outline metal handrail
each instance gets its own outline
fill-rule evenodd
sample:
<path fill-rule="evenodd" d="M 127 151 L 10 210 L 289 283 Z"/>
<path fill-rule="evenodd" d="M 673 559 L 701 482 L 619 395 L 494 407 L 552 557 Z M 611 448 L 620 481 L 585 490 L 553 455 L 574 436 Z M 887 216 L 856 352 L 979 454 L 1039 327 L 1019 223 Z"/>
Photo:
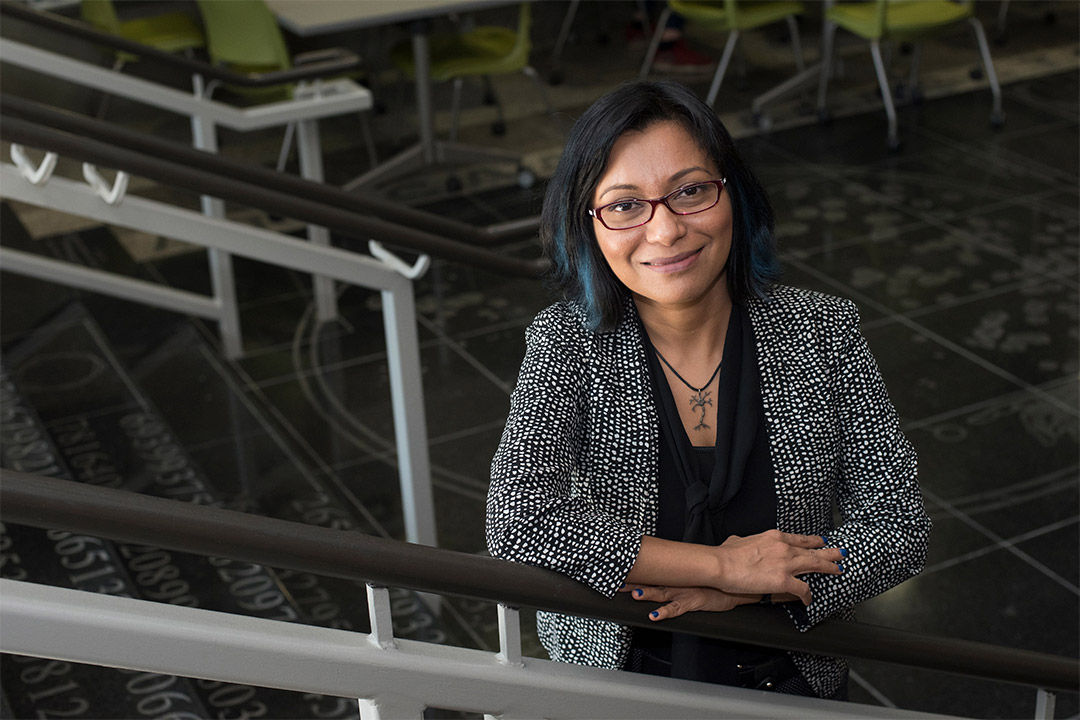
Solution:
<path fill-rule="evenodd" d="M 53 13 L 38 11 L 7 0 L 0 2 L 0 15 L 4 15 L 73 37 L 154 60 L 189 73 L 196 73 L 208 78 L 233 85 L 251 88 L 260 88 L 349 73 L 362 69 L 363 60 L 353 53 L 342 50 L 338 58 L 333 60 L 312 62 L 288 70 L 260 73 L 242 73 L 177 54 L 170 53 L 132 40 L 100 31 L 87 24 Z"/>
<path fill-rule="evenodd" d="M 67 157 L 124 171 L 182 189 L 266 209 L 273 208 L 275 212 L 338 231 L 365 241 L 371 238 L 421 253 L 427 253 L 512 275 L 534 278 L 546 269 L 546 261 L 520 259 L 408 227 L 310 198 L 322 196 L 320 184 L 297 180 L 314 188 L 299 195 L 289 191 L 273 189 L 253 181 L 237 179 L 246 171 L 219 174 L 221 167 L 238 164 L 208 153 L 194 152 L 184 156 L 184 162 L 175 162 L 156 154 L 121 147 L 50 128 L 7 114 L 6 105 L 0 105 L 5 140 L 59 153 Z"/>
<path fill-rule="evenodd" d="M 188 57 L 163 51 L 127 39 L 102 32 L 83 23 L 51 13 L 38 11 L 15 4 L 9 0 L 0 0 L 0 15 L 7 15 L 59 33 L 141 55 L 145 59 L 150 59 L 200 76 L 243 87 L 265 87 L 341 74 L 358 68 L 361 63 L 355 56 L 330 62 L 314 62 L 286 71 L 244 74 Z M 498 223 L 487 226 L 477 226 L 377 199 L 338 191 L 354 200 L 353 207 L 362 208 L 379 216 L 434 233 L 469 242 L 489 243 L 501 241 L 538 225 L 539 218 L 535 216 L 507 223 Z M 86 134 L 106 132 L 92 126 L 82 125 Z M 37 112 L 38 122 L 45 122 L 43 114 Z M 17 99 L 7 96 L 4 103 Z M 24 112 L 32 111 L 24 106 Z"/>
<path fill-rule="evenodd" d="M 9 522 L 61 529 L 184 552 L 229 557 L 255 563 L 390 586 L 603 619 L 624 624 L 656 628 L 644 618 L 642 606 L 623 593 L 610 600 L 559 573 L 487 557 L 197 505 L 8 470 L 0 468 L 0 517 Z M 733 641 L 804 652 L 886 662 L 1057 691 L 1080 692 L 1080 663 L 1075 659 L 846 621 L 826 620 L 807 633 L 797 632 L 781 609 L 746 605 L 728 613 L 694 613 L 664 622 L 666 629 Z"/>
<path fill-rule="evenodd" d="M 179 143 L 173 142 L 7 93 L 0 93 L 0 110 L 3 114 L 172 161 L 203 168 L 221 175 L 348 210 L 362 212 L 408 227 L 468 243 L 489 242 L 505 234 L 392 202 L 370 194 L 346 191 L 334 186 L 275 171 L 252 163 L 241 163 Z"/>

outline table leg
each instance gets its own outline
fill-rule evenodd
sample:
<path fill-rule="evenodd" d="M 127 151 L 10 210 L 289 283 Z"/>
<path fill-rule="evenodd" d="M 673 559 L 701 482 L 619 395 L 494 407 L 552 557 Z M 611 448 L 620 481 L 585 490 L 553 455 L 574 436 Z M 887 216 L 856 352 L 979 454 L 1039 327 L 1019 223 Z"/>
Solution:
<path fill-rule="evenodd" d="M 415 83 L 420 139 L 423 161 L 427 166 L 435 162 L 434 117 L 432 110 L 430 52 L 428 37 L 431 23 L 425 20 L 412 23 L 412 40 Z"/>

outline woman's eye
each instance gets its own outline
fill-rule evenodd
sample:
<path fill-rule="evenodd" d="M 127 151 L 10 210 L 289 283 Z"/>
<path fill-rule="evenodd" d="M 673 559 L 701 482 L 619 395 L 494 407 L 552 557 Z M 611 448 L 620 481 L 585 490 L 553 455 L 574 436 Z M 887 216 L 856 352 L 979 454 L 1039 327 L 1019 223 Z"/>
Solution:
<path fill-rule="evenodd" d="M 615 213 L 628 213 L 637 211 L 641 209 L 642 203 L 632 200 L 612 204 L 608 206 L 608 211 Z"/>
<path fill-rule="evenodd" d="M 688 198 L 700 193 L 703 189 L 703 184 L 695 184 L 681 189 L 676 197 L 683 197 Z"/>

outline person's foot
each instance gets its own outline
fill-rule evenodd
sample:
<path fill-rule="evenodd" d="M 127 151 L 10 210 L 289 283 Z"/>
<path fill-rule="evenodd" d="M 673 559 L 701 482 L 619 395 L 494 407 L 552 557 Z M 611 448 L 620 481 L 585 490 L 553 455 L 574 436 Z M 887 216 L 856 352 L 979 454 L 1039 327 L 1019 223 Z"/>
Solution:
<path fill-rule="evenodd" d="M 697 52 L 689 47 L 683 39 L 675 40 L 670 46 L 659 49 L 654 59 L 653 68 L 658 72 L 678 74 L 700 74 L 712 72 L 715 68 L 716 61 L 712 58 Z"/>

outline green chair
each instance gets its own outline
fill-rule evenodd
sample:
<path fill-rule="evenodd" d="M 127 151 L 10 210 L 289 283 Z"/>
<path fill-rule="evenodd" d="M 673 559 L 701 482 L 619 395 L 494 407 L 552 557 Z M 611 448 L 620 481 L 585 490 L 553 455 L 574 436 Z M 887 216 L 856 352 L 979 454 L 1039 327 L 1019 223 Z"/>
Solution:
<path fill-rule="evenodd" d="M 796 17 L 804 12 L 803 2 L 790 1 L 740 2 L 733 0 L 711 1 L 707 0 L 669 0 L 658 21 L 639 74 L 642 79 L 648 76 L 660 44 L 662 35 L 671 12 L 675 12 L 689 22 L 698 23 L 709 29 L 729 33 L 705 101 L 711 106 L 714 104 L 741 32 L 752 30 L 784 20 L 788 23 L 797 72 L 803 73 L 804 65 Z"/>
<path fill-rule="evenodd" d="M 497 118 L 492 127 L 496 135 L 505 132 L 505 118 L 502 106 L 490 83 L 490 76 L 521 72 L 532 80 L 549 114 L 555 115 L 537 71 L 528 63 L 531 47 L 531 9 L 529 1 L 519 6 L 517 29 L 487 25 L 457 33 L 434 33 L 429 38 L 431 82 L 453 81 L 453 91 L 450 142 L 456 141 L 463 83 L 466 77 L 480 77 L 485 84 L 487 94 L 496 106 Z M 415 78 L 414 58 L 411 42 L 403 42 L 395 45 L 390 52 L 391 59 L 403 74 L 410 78 Z"/>
<path fill-rule="evenodd" d="M 822 52 L 822 66 L 817 107 L 820 118 L 827 119 L 826 98 L 835 32 L 838 26 L 869 41 L 878 81 L 888 119 L 887 145 L 891 150 L 900 146 L 896 113 L 881 51 L 881 42 L 905 42 L 914 44 L 909 92 L 917 86 L 918 50 L 921 41 L 951 30 L 965 21 L 973 27 L 993 97 L 991 123 L 996 127 L 1004 123 L 1000 91 L 982 24 L 974 16 L 973 0 L 874 0 L 867 2 L 852 2 L 838 3 L 826 10 Z"/>
<path fill-rule="evenodd" d="M 294 56 L 290 52 L 276 17 L 263 0 L 197 0 L 205 31 L 207 52 L 212 63 L 242 74 L 259 74 L 283 71 L 305 63 L 328 59 L 336 54 L 334 50 L 319 50 Z M 292 98 L 296 88 L 293 83 L 257 88 L 226 85 L 227 90 L 255 104 L 284 101 Z M 276 167 L 280 172 L 287 162 L 295 131 L 295 123 L 289 123 Z M 372 166 L 377 162 L 374 145 L 366 115 L 361 114 L 361 120 L 365 142 Z M 221 83 L 215 81 L 207 85 L 206 93 L 208 97 Z"/>
<path fill-rule="evenodd" d="M 202 30 L 193 18 L 183 12 L 173 12 L 146 16 L 124 21 L 119 20 L 112 0 L 82 0 L 80 7 L 81 19 L 99 30 L 167 52 L 185 52 L 204 47 L 205 39 Z M 137 55 L 117 50 L 114 69 L 119 70 L 124 64 L 137 60 Z"/>

